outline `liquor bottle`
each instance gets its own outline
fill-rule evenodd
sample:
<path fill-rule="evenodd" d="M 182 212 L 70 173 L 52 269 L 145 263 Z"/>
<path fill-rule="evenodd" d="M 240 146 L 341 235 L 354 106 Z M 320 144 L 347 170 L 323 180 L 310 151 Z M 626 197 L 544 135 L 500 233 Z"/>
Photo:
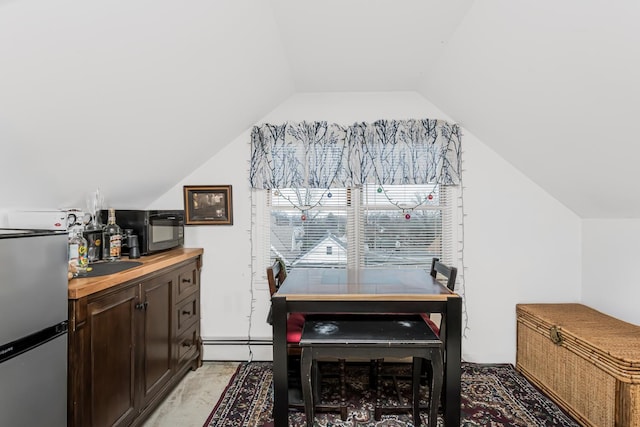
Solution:
<path fill-rule="evenodd" d="M 103 259 L 109 261 L 116 261 L 120 259 L 122 242 L 122 229 L 116 224 L 115 209 L 109 207 L 108 214 L 108 221 L 103 230 Z"/>
<path fill-rule="evenodd" d="M 70 231 L 69 244 L 69 270 L 72 274 L 73 277 L 85 276 L 87 274 L 88 260 L 87 253 L 88 249 L 87 240 L 83 237 L 81 229 L 73 229 Z"/>

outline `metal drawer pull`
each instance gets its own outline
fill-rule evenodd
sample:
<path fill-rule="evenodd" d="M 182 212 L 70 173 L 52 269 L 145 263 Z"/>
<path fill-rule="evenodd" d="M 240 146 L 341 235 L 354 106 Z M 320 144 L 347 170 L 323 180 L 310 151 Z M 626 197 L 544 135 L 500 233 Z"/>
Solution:
<path fill-rule="evenodd" d="M 189 279 L 183 278 L 182 281 L 184 283 L 191 283 L 191 279 Z"/>
<path fill-rule="evenodd" d="M 193 344 L 189 341 L 186 341 L 182 343 L 182 346 L 185 347 L 191 347 L 192 345 Z"/>
<path fill-rule="evenodd" d="M 148 306 L 148 302 L 146 301 L 143 303 L 137 303 L 135 306 L 136 309 L 142 310 L 146 310 L 147 306 Z"/>
<path fill-rule="evenodd" d="M 191 315 L 191 311 L 183 310 L 182 313 L 184 315 Z"/>

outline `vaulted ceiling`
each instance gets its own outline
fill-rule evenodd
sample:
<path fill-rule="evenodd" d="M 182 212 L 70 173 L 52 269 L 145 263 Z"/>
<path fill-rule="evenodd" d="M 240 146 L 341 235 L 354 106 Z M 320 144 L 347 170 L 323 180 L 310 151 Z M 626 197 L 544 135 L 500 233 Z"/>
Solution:
<path fill-rule="evenodd" d="M 640 198 L 635 193 L 640 176 L 636 163 L 640 150 L 637 113 L 640 67 L 640 3 L 635 0 L 526 1 L 500 0 L 188 0 L 112 0 L 108 2 L 82 2 L 75 0 L 0 0 L 0 208 L 19 206 L 72 206 L 84 203 L 83 197 L 100 187 L 121 207 L 142 207 L 151 202 L 291 95 L 300 92 L 417 91 L 582 218 L 640 218 Z"/>

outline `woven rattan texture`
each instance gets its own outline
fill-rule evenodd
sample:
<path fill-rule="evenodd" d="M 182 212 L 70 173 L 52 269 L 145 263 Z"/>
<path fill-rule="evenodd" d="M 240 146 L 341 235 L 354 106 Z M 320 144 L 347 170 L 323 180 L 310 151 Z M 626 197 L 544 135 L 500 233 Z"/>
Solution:
<path fill-rule="evenodd" d="M 563 340 L 562 345 L 567 347 L 600 365 L 605 364 L 614 376 L 625 382 L 640 383 L 640 327 L 611 317 L 586 306 L 578 304 L 524 304 L 517 306 L 519 320 L 529 323 L 531 327 L 548 336 L 550 327 L 557 327 Z"/>
<path fill-rule="evenodd" d="M 638 346 L 640 328 L 605 315 L 590 308 L 579 304 L 529 304 L 517 306 L 518 331 L 517 338 L 517 369 L 549 395 L 560 405 L 584 425 L 602 427 L 620 425 L 640 427 L 640 350 Z M 555 343 L 551 339 L 553 327 L 558 331 L 559 342 Z"/>

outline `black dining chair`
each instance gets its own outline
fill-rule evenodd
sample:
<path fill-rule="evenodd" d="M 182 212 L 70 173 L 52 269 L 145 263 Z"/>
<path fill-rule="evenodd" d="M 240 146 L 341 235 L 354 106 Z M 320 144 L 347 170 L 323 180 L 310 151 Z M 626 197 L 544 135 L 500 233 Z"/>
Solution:
<path fill-rule="evenodd" d="M 443 282 L 449 290 L 454 291 L 457 275 L 457 267 L 448 266 L 440 262 L 439 258 L 433 258 L 430 271 L 430 274 L 433 278 L 443 280 Z M 438 336 L 445 335 L 440 331 L 446 327 L 446 322 L 445 317 L 441 317 L 440 324 L 436 324 L 431 318 L 430 313 L 423 313 L 422 316 L 424 320 L 434 331 Z"/>
<path fill-rule="evenodd" d="M 301 388 L 300 362 L 301 348 L 299 345 L 306 316 L 304 313 L 289 313 L 287 319 L 287 330 L 286 332 L 288 361 L 288 376 L 290 381 L 289 394 L 289 407 L 295 409 L 300 410 L 304 410 L 304 405 Z M 277 292 L 286 279 L 287 273 L 285 264 L 281 259 L 277 258 L 271 266 L 267 267 L 266 273 L 271 297 Z M 314 406 L 316 411 L 326 412 L 339 410 L 343 421 L 347 417 L 346 406 L 342 405 L 328 404 L 323 404 L 315 401 Z M 344 360 L 340 360 L 340 371 L 338 375 L 344 383 Z M 266 320 L 269 324 L 273 324 L 272 313 L 272 308 L 271 306 Z"/>
<path fill-rule="evenodd" d="M 448 266 L 440 262 L 439 258 L 433 258 L 431 266 L 430 274 L 433 278 L 441 280 L 444 285 L 452 292 L 455 290 L 455 286 L 457 275 L 457 267 Z M 423 313 L 422 315 L 423 319 L 440 339 L 443 343 L 443 348 L 446 348 L 446 315 L 442 314 L 440 320 L 439 324 L 436 324 L 428 313 Z M 425 364 L 422 368 L 421 382 L 426 383 L 430 383 L 430 380 L 433 374 L 431 367 Z"/>
<path fill-rule="evenodd" d="M 287 272 L 286 267 L 284 263 L 280 258 L 276 258 L 273 264 L 266 269 L 266 274 L 271 298 L 274 295 L 285 280 L 287 276 Z M 267 318 L 267 323 L 272 324 L 272 308 L 270 308 Z M 300 326 L 300 332 L 301 330 L 301 325 Z"/>

